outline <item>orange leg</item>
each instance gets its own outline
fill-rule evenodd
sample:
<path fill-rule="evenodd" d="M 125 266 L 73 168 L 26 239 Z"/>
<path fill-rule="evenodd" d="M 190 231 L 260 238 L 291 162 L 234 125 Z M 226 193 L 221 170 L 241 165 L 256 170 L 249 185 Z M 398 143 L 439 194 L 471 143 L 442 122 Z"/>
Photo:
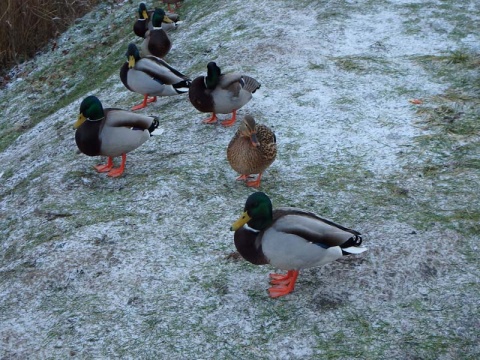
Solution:
<path fill-rule="evenodd" d="M 285 276 L 278 274 L 272 274 L 270 275 L 273 286 L 268 289 L 270 297 L 275 298 L 279 297 L 284 296 L 290 293 L 294 290 L 294 286 L 298 276 L 299 272 L 298 270 L 289 270 Z"/>
<path fill-rule="evenodd" d="M 271 284 L 281 284 L 287 280 L 289 281 L 290 277 L 291 278 L 293 270 L 289 270 L 286 274 L 279 274 L 275 273 L 269 274 Z"/>
<path fill-rule="evenodd" d="M 113 159 L 112 157 L 108 157 L 107 164 L 100 164 L 95 166 L 95 169 L 99 172 L 107 172 L 111 170 L 113 166 Z"/>
<path fill-rule="evenodd" d="M 258 188 L 260 186 L 261 176 L 262 178 L 262 173 L 260 173 L 255 180 L 251 181 L 247 181 L 246 184 L 249 187 L 253 187 Z"/>
<path fill-rule="evenodd" d="M 233 110 L 231 118 L 223 121 L 222 122 L 221 124 L 226 127 L 232 126 L 235 123 L 236 119 L 236 110 Z"/>
<path fill-rule="evenodd" d="M 216 123 L 217 121 L 217 117 L 215 113 L 212 113 L 212 116 L 209 118 L 203 120 L 203 123 L 209 124 Z"/>
<path fill-rule="evenodd" d="M 124 172 L 126 160 L 126 154 L 122 154 L 122 159 L 120 167 L 111 169 L 107 174 L 107 176 L 112 177 L 119 177 Z"/>
<path fill-rule="evenodd" d="M 148 103 L 151 103 L 156 101 L 158 97 L 154 96 L 149 99 L 147 93 L 145 96 L 144 94 L 144 99 L 142 103 L 135 106 L 130 109 L 133 111 L 141 109 L 146 107 Z"/>

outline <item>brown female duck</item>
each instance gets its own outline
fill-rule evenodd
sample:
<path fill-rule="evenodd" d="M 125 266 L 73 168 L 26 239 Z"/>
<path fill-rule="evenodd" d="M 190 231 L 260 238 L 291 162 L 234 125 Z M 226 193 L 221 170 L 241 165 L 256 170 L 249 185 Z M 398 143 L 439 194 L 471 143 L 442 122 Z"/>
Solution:
<path fill-rule="evenodd" d="M 252 116 L 246 115 L 234 136 L 229 143 L 227 150 L 227 159 L 233 169 L 242 175 L 236 179 L 246 181 L 246 185 L 252 187 L 258 187 L 260 184 L 262 173 L 272 164 L 276 157 L 277 152 L 276 137 L 273 131 L 266 126 L 257 124 Z M 248 181 L 250 174 L 258 174 L 257 179 L 253 181 Z"/>

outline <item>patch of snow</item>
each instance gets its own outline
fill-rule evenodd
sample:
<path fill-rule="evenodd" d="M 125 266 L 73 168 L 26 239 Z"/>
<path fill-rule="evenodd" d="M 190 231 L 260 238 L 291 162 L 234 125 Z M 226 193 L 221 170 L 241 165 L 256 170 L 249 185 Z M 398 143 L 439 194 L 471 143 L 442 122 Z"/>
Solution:
<path fill-rule="evenodd" d="M 267 0 L 256 2 L 234 1 L 218 3 L 207 15 L 189 12 L 197 5 L 185 2 L 185 23 L 171 35 L 174 47 L 166 60 L 193 78 L 205 74 L 207 61 L 216 61 L 223 71 L 240 71 L 258 79 L 263 85 L 238 115 L 249 113 L 276 131 L 279 149 L 278 159 L 265 174 L 260 188 L 270 194 L 276 207 L 286 202 L 308 202 L 331 209 L 329 216 L 351 206 L 352 218 L 363 219 L 365 211 L 371 219 L 349 225 L 367 234 L 367 253 L 301 273 L 295 292 L 277 301 L 267 298 L 268 274 L 274 269 L 224 259 L 234 248 L 230 224 L 242 211 L 245 199 L 253 191 L 237 181 L 225 158 L 226 147 L 236 129 L 203 125 L 200 120 L 206 116 L 193 109 L 186 96 L 160 99 L 140 112 L 159 116 L 161 133 L 127 156 L 127 173 L 117 180 L 95 173 L 92 166 L 100 161 L 77 153 L 72 126 L 82 98 L 59 110 L 22 135 L 1 154 L 0 212 L 2 256 L 0 358 L 53 357 L 118 358 L 320 358 L 335 349 L 348 349 L 377 358 L 411 358 L 404 346 L 415 333 L 421 341 L 431 335 L 448 338 L 455 330 L 470 339 L 475 326 L 476 296 L 461 293 L 477 280 L 478 271 L 457 250 L 461 237 L 434 224 L 424 232 L 397 220 L 383 220 L 373 203 L 360 209 L 349 190 L 356 187 L 355 179 L 337 193 L 327 194 L 305 172 L 309 166 L 320 165 L 325 169 L 338 164 L 361 164 L 361 169 L 374 172 L 374 183 L 401 171 L 404 164 L 397 155 L 422 132 L 414 125 L 415 109 L 398 88 L 422 98 L 438 94 L 449 85 L 436 82 L 410 58 L 419 55 L 443 53 L 460 46 L 447 36 L 453 25 L 435 20 L 430 30 L 412 35 L 404 31 L 404 20 L 409 16 L 400 5 L 417 3 L 407 0 L 372 5 L 368 2 L 345 2 L 346 14 L 338 18 L 321 17 L 323 6 L 334 6 L 336 2 L 307 2 L 293 9 L 294 24 L 287 23 L 286 15 L 292 14 L 292 2 Z M 111 86 L 90 91 L 100 97 L 105 106 L 129 107 L 141 101 L 143 96 L 129 92 L 114 73 L 107 81 Z M 95 26 L 95 18 L 87 16 L 60 37 L 58 53 L 42 54 L 34 62 L 39 72 L 63 50 L 88 40 L 83 26 Z M 134 20 L 136 7 L 127 1 L 115 7 L 112 15 Z M 28 104 L 19 101 L 1 110 L 10 117 L 26 117 Z M 341 67 L 345 59 L 363 65 L 362 59 L 371 59 L 380 69 L 350 70 Z M 470 34 L 460 45 L 475 47 L 479 42 L 478 34 Z M 371 343 L 364 343 L 357 329 L 364 329 Z M 255 24 L 250 21 L 251 6 L 255 6 Z M 423 6 L 433 12 L 439 1 Z M 421 19 L 423 28 L 429 17 L 428 10 Z M 194 45 L 206 52 L 190 53 Z M 385 338 L 396 340 L 386 349 Z M 414 307 L 428 307 L 421 314 Z M 131 35 L 124 44 L 138 39 Z M 7 171 L 14 173 L 3 181 Z"/>

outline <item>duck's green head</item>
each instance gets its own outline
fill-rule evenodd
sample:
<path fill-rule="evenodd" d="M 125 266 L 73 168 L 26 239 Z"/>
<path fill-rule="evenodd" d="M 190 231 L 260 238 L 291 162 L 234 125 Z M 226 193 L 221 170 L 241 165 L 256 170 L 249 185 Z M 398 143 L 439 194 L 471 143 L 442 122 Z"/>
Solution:
<path fill-rule="evenodd" d="M 250 227 L 256 230 L 262 230 L 269 226 L 272 222 L 272 204 L 270 199 L 265 193 L 261 192 L 255 192 L 248 197 L 244 208 L 244 212 L 240 218 L 232 224 L 231 228 L 232 232 L 237 230 L 246 224 Z"/>
<path fill-rule="evenodd" d="M 246 115 L 242 121 L 239 127 L 239 131 L 241 136 L 245 137 L 250 139 L 252 146 L 256 147 L 260 145 L 257 136 L 256 123 L 253 117 L 249 115 Z"/>
<path fill-rule="evenodd" d="M 74 125 L 74 129 L 78 129 L 86 120 L 91 121 L 98 121 L 104 119 L 104 112 L 103 107 L 100 101 L 97 97 L 93 96 L 87 96 L 82 102 L 80 106 L 80 112 L 77 120 Z"/>
<path fill-rule="evenodd" d="M 162 23 L 163 22 L 167 23 L 171 23 L 173 22 L 166 14 L 164 10 L 160 8 L 156 8 L 152 16 L 152 24 L 154 28 L 160 28 Z"/>
<path fill-rule="evenodd" d="M 210 89 L 214 89 L 218 84 L 220 80 L 221 73 L 221 69 L 217 66 L 215 62 L 209 62 L 207 65 L 207 75 L 205 78 L 205 84 L 206 88 Z"/>
<path fill-rule="evenodd" d="M 129 68 L 133 68 L 134 67 L 136 62 L 140 60 L 140 55 L 139 51 L 137 47 L 134 43 L 130 43 L 128 46 L 128 48 L 126 54 L 128 65 Z"/>
<path fill-rule="evenodd" d="M 146 6 L 146 4 L 142 2 L 139 5 L 138 11 L 138 15 L 139 19 L 144 19 L 144 20 L 148 19 L 148 14 Z"/>

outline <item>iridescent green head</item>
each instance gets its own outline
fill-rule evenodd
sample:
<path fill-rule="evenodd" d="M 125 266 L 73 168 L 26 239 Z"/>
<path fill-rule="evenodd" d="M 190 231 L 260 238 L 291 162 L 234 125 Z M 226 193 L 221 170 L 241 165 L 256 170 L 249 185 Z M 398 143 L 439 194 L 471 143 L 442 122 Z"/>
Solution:
<path fill-rule="evenodd" d="M 82 102 L 80 106 L 80 112 L 77 120 L 74 125 L 75 130 L 82 125 L 86 121 L 98 121 L 104 119 L 104 110 L 102 105 L 99 99 L 95 96 L 92 95 L 85 98 Z"/>
<path fill-rule="evenodd" d="M 271 200 L 269 198 L 265 193 L 261 192 L 255 192 L 248 197 L 245 204 L 244 208 L 244 212 L 238 220 L 232 224 L 231 228 L 232 232 L 237 230 L 246 224 L 250 227 L 256 230 L 262 230 L 269 226 L 272 222 L 272 217 L 273 213 Z"/>

